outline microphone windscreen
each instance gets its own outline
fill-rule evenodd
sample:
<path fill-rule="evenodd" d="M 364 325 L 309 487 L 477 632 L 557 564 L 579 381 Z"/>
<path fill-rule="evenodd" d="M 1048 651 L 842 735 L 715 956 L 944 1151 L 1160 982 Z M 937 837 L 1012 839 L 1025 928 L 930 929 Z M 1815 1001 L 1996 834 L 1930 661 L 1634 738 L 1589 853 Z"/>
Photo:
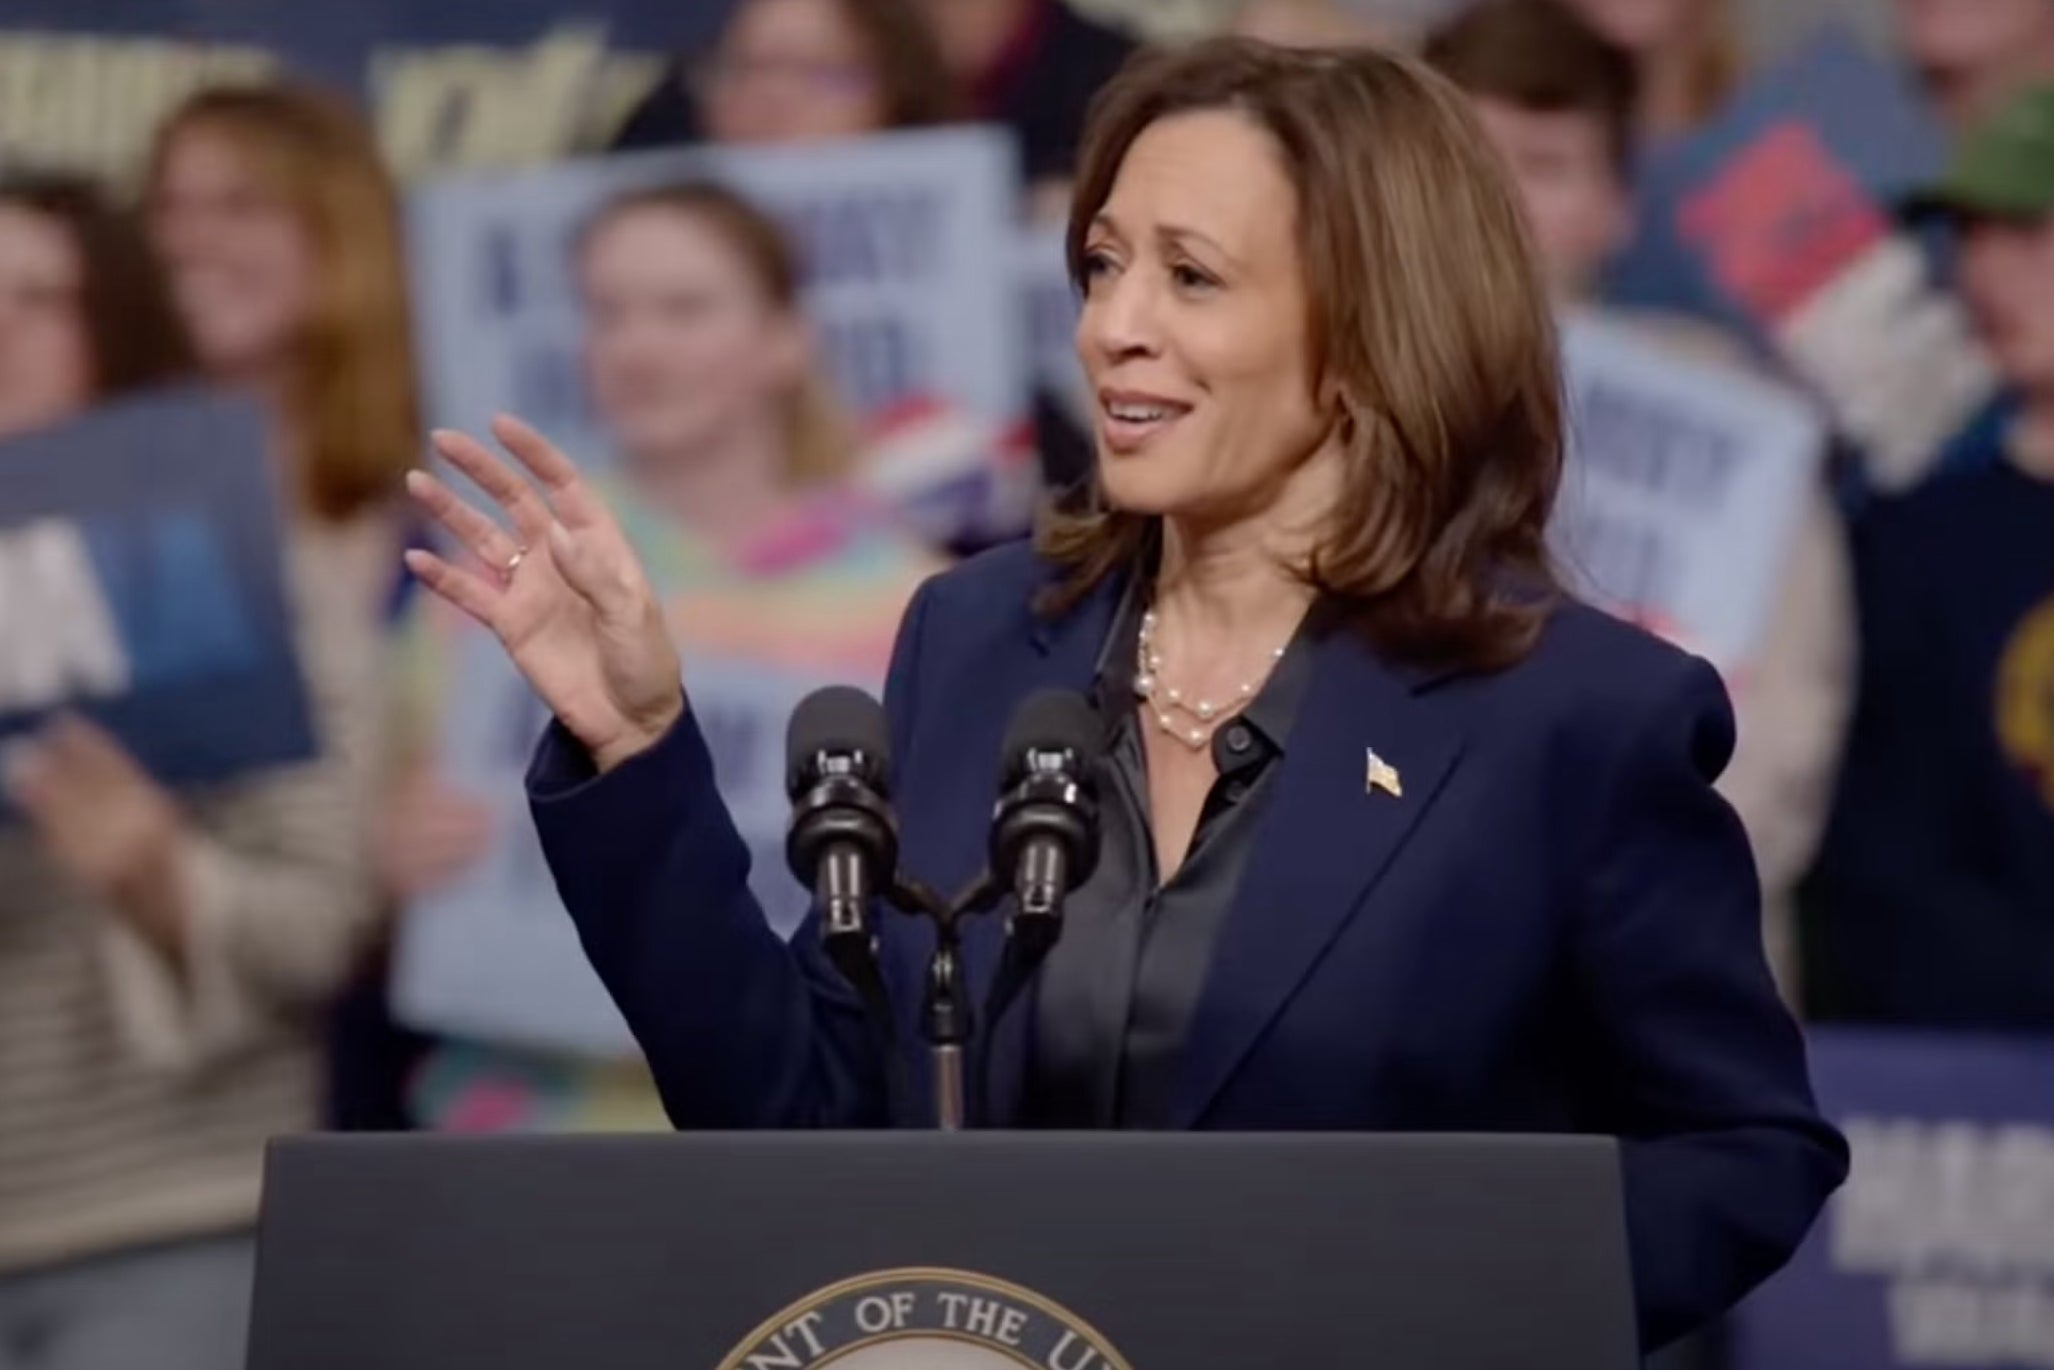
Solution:
<path fill-rule="evenodd" d="M 1004 763 L 1010 772 L 1019 766 L 1021 757 L 1029 751 L 1069 750 L 1078 758 L 1080 766 L 1089 769 L 1104 753 L 1104 726 L 1098 714 L 1080 693 L 1050 688 L 1027 697 L 1014 712 L 1006 734 L 1003 752 Z"/>
<path fill-rule="evenodd" d="M 817 690 L 805 697 L 791 714 L 787 734 L 787 793 L 795 798 L 818 780 L 810 773 L 819 754 L 862 752 L 870 761 L 865 778 L 880 790 L 889 772 L 890 750 L 888 718 L 883 708 L 871 695 L 855 687 L 837 685 Z"/>

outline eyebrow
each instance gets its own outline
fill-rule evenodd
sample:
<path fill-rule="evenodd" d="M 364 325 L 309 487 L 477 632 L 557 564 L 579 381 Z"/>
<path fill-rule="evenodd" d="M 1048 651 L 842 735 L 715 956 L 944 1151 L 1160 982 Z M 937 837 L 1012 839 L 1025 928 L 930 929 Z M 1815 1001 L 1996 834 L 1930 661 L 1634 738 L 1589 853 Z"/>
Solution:
<path fill-rule="evenodd" d="M 1242 264 L 1236 255 L 1227 249 L 1215 239 L 1195 228 L 1171 224 L 1159 226 L 1155 235 L 1162 241 L 1181 248 L 1194 244 L 1202 245 L 1223 258 L 1228 265 L 1239 268 Z M 1126 236 L 1116 220 L 1109 212 L 1102 210 L 1093 217 L 1090 227 L 1107 231 L 1119 237 Z"/>

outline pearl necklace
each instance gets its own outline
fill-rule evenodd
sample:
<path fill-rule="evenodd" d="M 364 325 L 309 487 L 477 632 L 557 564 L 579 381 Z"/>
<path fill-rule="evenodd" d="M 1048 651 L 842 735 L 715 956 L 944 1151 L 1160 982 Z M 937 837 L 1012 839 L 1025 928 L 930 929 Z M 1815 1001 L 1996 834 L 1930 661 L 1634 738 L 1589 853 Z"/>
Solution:
<path fill-rule="evenodd" d="M 1157 618 L 1153 610 L 1144 612 L 1137 638 L 1137 667 L 1133 690 L 1148 706 L 1160 730 L 1193 750 L 1201 750 L 1224 722 L 1247 706 L 1286 651 L 1284 645 L 1274 649 L 1262 675 L 1242 682 L 1228 701 L 1222 705 L 1204 697 L 1188 703 L 1182 690 L 1167 683 L 1162 674 L 1163 658 L 1156 645 Z M 1175 715 L 1180 712 L 1196 720 L 1196 726 L 1183 726 Z"/>

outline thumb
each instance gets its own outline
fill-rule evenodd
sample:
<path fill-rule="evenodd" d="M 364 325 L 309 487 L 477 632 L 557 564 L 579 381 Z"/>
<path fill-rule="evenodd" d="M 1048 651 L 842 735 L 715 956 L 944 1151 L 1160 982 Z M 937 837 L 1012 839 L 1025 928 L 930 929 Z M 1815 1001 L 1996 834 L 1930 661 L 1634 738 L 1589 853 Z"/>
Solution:
<path fill-rule="evenodd" d="M 591 536 L 572 534 L 562 523 L 552 522 L 547 534 L 551 554 L 569 587 L 589 604 L 603 621 L 619 622 L 633 616 L 637 606 L 637 599 L 631 578 L 624 571 Z"/>

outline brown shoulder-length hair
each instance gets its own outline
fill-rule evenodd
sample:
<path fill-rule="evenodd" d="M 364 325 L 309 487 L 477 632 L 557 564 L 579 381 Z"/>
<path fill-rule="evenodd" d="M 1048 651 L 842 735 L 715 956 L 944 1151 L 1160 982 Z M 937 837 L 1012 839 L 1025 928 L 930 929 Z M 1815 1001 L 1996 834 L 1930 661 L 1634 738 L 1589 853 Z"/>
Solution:
<path fill-rule="evenodd" d="M 712 181 L 696 180 L 632 189 L 611 199 L 583 223 L 574 242 L 574 254 L 581 258 L 592 237 L 606 226 L 633 213 L 652 212 L 674 214 L 708 226 L 733 251 L 767 307 L 794 318 L 803 315 L 803 275 L 799 259 L 778 221 L 737 192 Z M 816 365 L 784 399 L 782 418 L 787 458 L 781 477 L 788 486 L 799 487 L 847 477 L 855 459 L 856 437 L 826 377 Z"/>
<path fill-rule="evenodd" d="M 1269 132 L 1296 192 L 1297 243 L 1311 303 L 1309 339 L 1318 398 L 1329 409 L 1347 457 L 1343 491 L 1299 573 L 1394 658 L 1425 666 L 1483 669 L 1513 661 L 1531 645 L 1556 585 L 1544 534 L 1562 466 L 1562 406 L 1554 326 L 1513 191 L 1462 94 L 1416 60 L 1374 50 L 1292 51 L 1227 37 L 1134 64 L 1103 91 L 1089 122 L 1068 232 L 1069 270 L 1081 290 L 1087 232 L 1108 198 L 1128 147 L 1155 121 L 1187 111 L 1233 109 Z M 1095 491 L 1080 508 L 1045 515 L 1039 546 L 1063 571 L 1043 605 L 1054 612 L 1073 605 L 1115 569 L 1145 561 L 1159 545 L 1159 520 L 1106 507 Z"/>
<path fill-rule="evenodd" d="M 342 520 L 391 496 L 408 466 L 417 460 L 423 438 L 409 317 L 398 195 L 369 127 L 348 102 L 317 89 L 285 82 L 209 88 L 190 97 L 161 125 L 149 165 L 147 194 L 156 195 L 169 154 L 181 137 L 202 135 L 224 140 L 244 157 L 261 184 L 296 214 L 313 245 L 317 266 L 313 301 L 299 337 L 290 418 L 303 449 L 300 498 L 304 508 L 317 517 Z"/>
<path fill-rule="evenodd" d="M 0 206 L 38 217 L 60 229 L 70 241 L 80 263 L 81 283 L 78 305 L 92 365 L 92 396 L 96 402 L 132 391 L 194 377 L 199 369 L 193 347 L 159 266 L 135 217 L 114 204 L 92 181 L 71 174 L 22 171 L 0 177 Z"/>

